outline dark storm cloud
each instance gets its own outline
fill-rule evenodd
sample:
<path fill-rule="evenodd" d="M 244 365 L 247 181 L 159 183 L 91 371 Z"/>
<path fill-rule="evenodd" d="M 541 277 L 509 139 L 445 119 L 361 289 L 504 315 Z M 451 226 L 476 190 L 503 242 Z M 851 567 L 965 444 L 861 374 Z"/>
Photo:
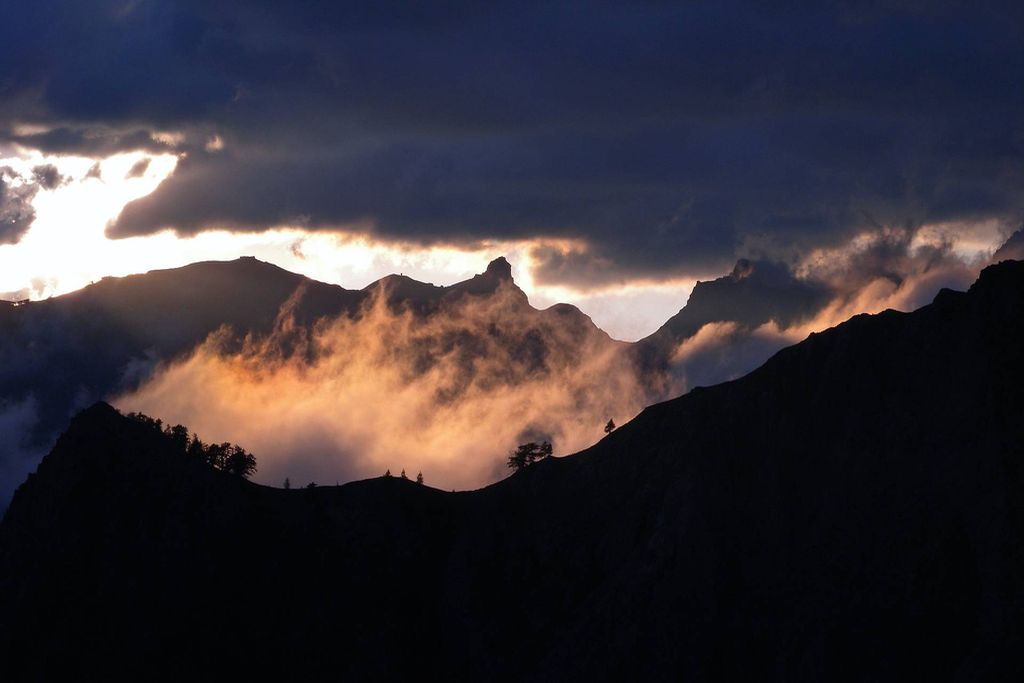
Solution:
<path fill-rule="evenodd" d="M 74 154 L 92 156 L 108 156 L 119 152 L 136 151 L 161 152 L 165 153 L 174 150 L 172 145 L 155 139 L 150 131 L 143 130 L 125 131 L 104 129 L 95 127 L 77 127 L 59 126 L 45 131 L 19 135 L 12 131 L 0 132 L 0 140 L 5 140 L 50 154 Z"/>
<path fill-rule="evenodd" d="M 66 182 L 67 180 L 53 164 L 38 165 L 34 167 L 32 172 L 33 178 L 42 188 L 49 190 L 55 189 Z"/>
<path fill-rule="evenodd" d="M 35 214 L 31 201 L 38 190 L 38 185 L 23 182 L 22 178 L 9 167 L 0 167 L 0 245 L 17 243 L 35 220 Z"/>
<path fill-rule="evenodd" d="M 573 278 L 573 260 L 616 277 L 724 267 L 752 236 L 805 246 L 837 244 L 861 227 L 997 217 L 1011 220 L 1024 214 L 1024 11 L 1018 3 L 871 3 L 868 7 L 791 3 L 782 8 L 762 3 L 439 3 L 410 7 L 403 3 L 150 2 L 32 3 L 0 28 L 6 49 L 0 57 L 0 130 L 33 123 L 50 131 L 19 137 L 21 145 L 98 151 L 102 147 L 169 145 L 157 131 L 183 132 L 176 145 L 190 154 L 154 194 L 129 205 L 110 230 L 121 237 L 171 227 L 187 233 L 213 227 L 260 229 L 284 222 L 324 229 L 358 222 L 385 238 L 432 242 L 537 236 L 582 238 L 590 245 L 586 254 L 549 253 L 541 271 L 551 278 Z"/>

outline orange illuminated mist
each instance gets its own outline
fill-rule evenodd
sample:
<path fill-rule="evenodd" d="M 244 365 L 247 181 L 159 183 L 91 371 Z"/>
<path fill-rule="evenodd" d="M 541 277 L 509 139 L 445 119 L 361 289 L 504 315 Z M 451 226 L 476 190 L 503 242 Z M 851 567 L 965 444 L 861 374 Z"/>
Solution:
<path fill-rule="evenodd" d="M 487 272 L 464 284 L 467 292 L 450 292 L 398 276 L 377 282 L 359 314 L 320 321 L 311 330 L 294 324 L 291 308 L 304 296 L 300 289 L 282 309 L 273 332 L 264 338 L 247 338 L 239 349 L 226 330 L 213 335 L 186 359 L 163 368 L 137 391 L 116 400 L 118 407 L 185 424 L 200 434 L 245 445 L 259 457 L 258 480 L 277 485 L 283 481 L 332 483 L 405 470 L 411 477 L 422 471 L 427 482 L 445 488 L 474 488 L 505 476 L 505 455 L 521 441 L 550 440 L 562 455 L 595 443 L 608 419 L 624 423 L 642 408 L 646 398 L 623 344 L 612 339 L 570 305 L 535 310 L 512 280 L 506 260 L 493 261 Z"/>
<path fill-rule="evenodd" d="M 609 418 L 622 425 L 650 403 L 679 394 L 694 386 L 733 379 L 756 367 L 778 349 L 857 314 L 892 307 L 908 311 L 928 302 L 941 286 L 966 287 L 985 260 L 966 262 L 948 249 L 941 253 L 910 247 L 914 234 L 880 234 L 864 237 L 828 259 L 829 269 L 808 258 L 800 278 L 777 265 L 743 262 L 729 275 L 697 286 L 687 306 L 654 335 L 634 344 L 613 340 L 573 305 L 557 305 L 538 311 L 512 279 L 512 268 L 503 257 L 492 262 L 485 273 L 450 287 L 437 287 L 394 274 L 366 287 L 359 312 L 323 319 L 311 327 L 296 324 L 293 311 L 306 293 L 301 287 L 280 310 L 272 333 L 241 340 L 225 328 L 210 336 L 186 358 L 164 365 L 137 390 L 115 399 L 116 406 L 189 426 L 205 438 L 241 444 L 259 457 L 258 481 L 329 484 L 405 470 L 411 477 L 422 471 L 428 483 L 444 488 L 464 489 L 482 486 L 506 475 L 505 458 L 520 442 L 550 440 L 557 455 L 575 452 L 598 441 Z M 891 251 L 893 241 L 906 247 L 894 270 L 880 275 L 873 262 L 878 251 Z"/>

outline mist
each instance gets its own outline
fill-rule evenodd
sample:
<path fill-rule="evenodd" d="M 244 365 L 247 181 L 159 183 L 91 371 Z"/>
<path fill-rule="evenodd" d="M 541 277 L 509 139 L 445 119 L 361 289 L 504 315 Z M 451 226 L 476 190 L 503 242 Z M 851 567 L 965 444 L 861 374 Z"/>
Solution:
<path fill-rule="evenodd" d="M 706 323 L 695 335 L 679 342 L 670 357 L 671 392 L 677 395 L 698 386 L 708 386 L 738 378 L 758 367 L 781 349 L 801 341 L 809 335 L 835 326 L 858 314 L 874 314 L 888 309 L 909 312 L 928 304 L 942 288 L 965 291 L 991 261 L 990 253 L 983 251 L 965 257 L 956 251 L 956 239 L 924 240 L 922 230 L 886 227 L 863 233 L 840 247 L 810 253 L 788 268 L 799 279 L 818 284 L 831 293 L 826 303 L 812 315 L 786 326 L 774 320 L 751 329 L 729 320 Z"/>
<path fill-rule="evenodd" d="M 310 330 L 295 325 L 290 310 L 303 295 L 300 290 L 281 311 L 273 332 L 263 338 L 248 337 L 239 344 L 227 328 L 210 336 L 186 360 L 159 367 L 151 381 L 113 401 L 122 410 L 139 411 L 187 426 L 207 441 L 232 441 L 254 452 L 258 459 L 257 481 L 279 486 L 287 476 L 294 485 L 333 483 L 406 471 L 411 478 L 422 472 L 428 484 L 447 489 L 476 488 L 506 475 L 505 456 L 521 442 L 544 439 L 552 441 L 556 455 L 574 452 L 597 441 L 608 418 L 622 424 L 644 407 L 643 391 L 622 348 L 586 319 L 552 309 L 537 312 L 514 285 L 504 284 L 491 297 L 464 296 L 427 315 L 388 304 L 386 291 L 371 299 L 357 316 L 322 320 Z"/>
<path fill-rule="evenodd" d="M 296 324 L 292 312 L 304 294 L 300 288 L 282 308 L 270 335 L 240 339 L 227 327 L 211 335 L 183 360 L 158 365 L 150 381 L 112 401 L 123 410 L 144 412 L 168 422 L 185 424 L 206 441 L 232 441 L 254 452 L 260 464 L 255 480 L 271 485 L 342 482 L 404 471 L 411 478 L 422 472 L 428 484 L 447 489 L 472 489 L 506 476 L 505 456 L 524 441 L 551 440 L 556 455 L 571 454 L 598 441 L 609 418 L 622 425 L 649 403 L 739 377 L 759 366 L 780 349 L 859 314 L 892 309 L 909 311 L 928 303 L 943 286 L 966 290 L 988 258 L 963 259 L 949 244 L 920 244 L 914 231 L 888 229 L 867 234 L 827 254 L 813 254 L 788 268 L 796 277 L 825 286 L 831 295 L 815 313 L 784 327 L 776 319 L 752 329 L 728 320 L 710 322 L 669 350 L 668 377 L 642 376 L 628 353 L 629 345 L 611 339 L 575 309 L 559 305 L 540 312 L 529 305 L 525 295 L 508 280 L 493 295 L 446 298 L 434 309 L 395 303 L 402 300 L 384 286 L 354 315 L 322 320 L 310 328 Z"/>

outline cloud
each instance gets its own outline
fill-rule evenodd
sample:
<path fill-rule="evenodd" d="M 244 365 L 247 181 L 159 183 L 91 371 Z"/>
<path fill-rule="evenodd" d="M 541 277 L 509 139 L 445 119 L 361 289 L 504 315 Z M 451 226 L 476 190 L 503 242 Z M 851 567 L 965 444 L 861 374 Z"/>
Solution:
<path fill-rule="evenodd" d="M 212 336 L 186 360 L 164 366 L 148 384 L 114 402 L 120 409 L 141 411 L 187 425 L 207 439 L 234 441 L 255 452 L 259 461 L 258 481 L 279 485 L 287 476 L 295 483 L 313 480 L 323 483 L 378 476 L 386 470 L 424 473 L 428 483 L 444 488 L 476 488 L 505 475 L 504 457 L 522 441 L 545 438 L 553 441 L 557 455 L 575 451 L 597 441 L 608 418 L 624 423 L 643 408 L 643 393 L 622 346 L 568 312 L 537 311 L 524 305 L 522 293 L 506 285 L 491 297 L 463 296 L 428 317 L 389 307 L 386 294 L 375 298 L 354 320 L 344 316 L 320 324 L 310 332 L 295 326 L 286 305 L 271 336 L 248 339 L 240 351 L 227 332 Z"/>
<path fill-rule="evenodd" d="M 755 369 L 777 351 L 806 338 L 809 334 L 830 328 L 862 313 L 874 314 L 889 309 L 908 312 L 930 303 L 941 289 L 966 290 L 989 260 L 984 254 L 967 260 L 958 254 L 952 241 L 935 241 L 935 231 L 881 228 L 858 235 L 842 246 L 812 252 L 795 266 L 795 274 L 807 285 L 828 293 L 816 308 L 794 319 L 775 317 L 761 324 L 747 326 L 733 319 L 705 324 L 693 335 L 677 343 L 669 361 L 673 392 L 684 392 L 696 386 L 708 386 L 737 378 Z"/>
<path fill-rule="evenodd" d="M 126 179 L 142 177 L 149 168 L 151 160 L 149 157 L 144 157 L 132 165 L 125 176 Z"/>
<path fill-rule="evenodd" d="M 56 166 L 52 164 L 43 164 L 33 168 L 32 172 L 35 182 L 42 188 L 48 190 L 53 190 L 68 182 L 67 178 L 61 175 Z"/>
<path fill-rule="evenodd" d="M 429 482 L 444 488 L 474 488 L 503 477 L 502 458 L 517 444 L 528 439 L 551 438 L 559 455 L 573 452 L 596 442 L 608 417 L 623 424 L 648 403 L 747 374 L 780 349 L 860 313 L 890 309 L 911 310 L 930 301 L 941 287 L 967 288 L 983 262 L 964 263 L 951 245 L 921 245 L 920 233 L 885 229 L 858 237 L 827 260 L 809 259 L 802 267 L 803 287 L 824 293 L 817 305 L 799 316 L 751 316 L 752 326 L 737 320 L 710 321 L 668 349 L 667 376 L 658 381 L 636 367 L 629 345 L 612 341 L 568 307 L 538 311 L 527 306 L 521 291 L 505 286 L 493 297 L 464 297 L 427 316 L 387 306 L 387 295 L 372 300 L 357 316 L 323 321 L 310 331 L 295 325 L 289 312 L 302 292 L 283 308 L 272 335 L 238 343 L 227 330 L 212 336 L 187 359 L 163 365 L 138 389 L 114 400 L 116 405 L 188 425 L 206 439 L 236 441 L 257 454 L 261 462 L 258 480 L 268 483 L 317 481 L 323 483 L 376 476 L 387 470 L 423 471 Z M 793 276 L 776 263 L 757 281 L 766 287 L 790 281 Z"/>
<path fill-rule="evenodd" d="M 166 153 L 177 149 L 183 145 L 173 145 L 168 139 L 161 139 L 160 133 L 146 130 L 113 130 L 100 126 L 58 126 L 41 131 L 20 134 L 13 130 L 0 131 L 0 140 L 6 140 L 26 148 L 37 150 L 45 154 L 75 155 L 94 157 L 106 157 L 125 152 L 143 151 L 153 153 Z"/>
<path fill-rule="evenodd" d="M 1021 228 L 1012 234 L 1007 240 L 993 255 L 992 262 L 997 263 L 1002 260 L 1024 260 L 1024 228 Z"/>
<path fill-rule="evenodd" d="M 800 340 L 802 328 L 781 329 L 777 322 L 772 321 L 753 329 L 746 329 L 735 322 L 717 322 L 705 324 L 694 336 L 683 341 L 674 352 L 670 362 L 675 379 L 675 392 L 682 393 L 699 386 L 710 386 L 740 377 L 764 363 L 775 352 Z"/>
<path fill-rule="evenodd" d="M 115 236 L 147 234 L 169 226 L 186 234 L 213 228 L 252 230 L 290 223 L 327 231 L 371 224 L 375 238 L 433 244 L 492 239 L 562 238 L 587 242 L 586 256 L 546 252 L 537 260 L 543 277 L 553 282 L 611 284 L 629 279 L 722 271 L 750 239 L 766 234 L 803 252 L 840 243 L 873 224 L 911 226 L 954 220 L 1019 219 L 1024 212 L 1024 96 L 1018 82 L 1024 67 L 1024 16 L 1018 2 L 984 8 L 949 2 L 936 7 L 884 2 L 856 12 L 847 5 L 677 2 L 593 5 L 584 14 L 572 3 L 444 3 L 418 7 L 356 3 L 185 3 L 110 4 L 50 13 L 30 2 L 11 10 L 1 30 L 2 136 L 23 146 L 95 153 L 157 145 L 188 155 L 154 194 L 129 205 L 109 230 Z M 18 132 L 18 124 L 34 124 L 44 132 Z"/>
<path fill-rule="evenodd" d="M 27 182 L 18 174 L 8 167 L 0 167 L 0 245 L 17 243 L 28 230 L 35 218 L 35 211 L 32 205 L 32 200 L 38 190 L 38 185 Z"/>

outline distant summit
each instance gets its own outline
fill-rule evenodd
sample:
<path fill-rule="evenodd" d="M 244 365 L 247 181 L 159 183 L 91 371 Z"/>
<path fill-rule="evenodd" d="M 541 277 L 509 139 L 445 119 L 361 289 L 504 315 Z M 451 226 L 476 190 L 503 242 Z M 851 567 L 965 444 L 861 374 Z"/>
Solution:
<path fill-rule="evenodd" d="M 511 290 L 521 295 L 525 302 L 525 294 L 515 285 L 512 277 L 511 266 L 504 257 L 499 257 L 490 262 L 484 272 L 466 281 L 453 285 L 450 289 L 455 292 L 470 294 L 478 296 L 491 294 L 498 290 L 502 285 L 508 285 Z"/>
<path fill-rule="evenodd" d="M 503 255 L 489 262 L 484 274 L 493 278 L 501 280 L 512 280 L 512 270 L 511 265 Z"/>
<path fill-rule="evenodd" d="M 499 257 L 488 264 L 484 272 L 476 275 L 467 280 L 446 286 L 440 286 L 421 282 L 404 275 L 389 275 L 365 287 L 363 291 L 368 293 L 385 292 L 391 305 L 406 306 L 423 313 L 435 310 L 443 300 L 449 300 L 463 295 L 484 296 L 493 294 L 504 284 L 526 305 L 527 297 L 514 283 L 511 272 L 511 266 L 504 257 Z"/>
<path fill-rule="evenodd" d="M 653 384 L 666 370 L 672 352 L 684 341 L 694 336 L 701 328 L 710 323 L 725 322 L 734 323 L 743 329 L 752 329 L 773 321 L 784 327 L 814 315 L 830 300 L 830 292 L 822 285 L 797 279 L 784 265 L 774 262 L 739 259 L 731 273 L 714 280 L 697 282 L 685 306 L 654 333 L 636 343 L 634 351 L 642 372 Z"/>
<path fill-rule="evenodd" d="M 1013 260 L 1024 261 L 1024 227 L 1013 233 L 1000 247 L 993 255 L 992 260 L 993 263 L 998 263 L 1005 260 Z"/>

